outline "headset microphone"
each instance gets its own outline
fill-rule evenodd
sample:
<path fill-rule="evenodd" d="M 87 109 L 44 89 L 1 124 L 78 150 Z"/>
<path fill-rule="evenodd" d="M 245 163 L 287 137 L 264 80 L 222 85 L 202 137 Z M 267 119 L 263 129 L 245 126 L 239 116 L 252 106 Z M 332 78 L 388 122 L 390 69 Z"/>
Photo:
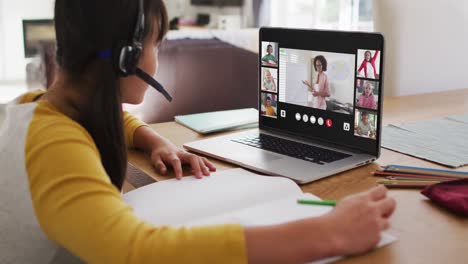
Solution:
<path fill-rule="evenodd" d="M 136 73 L 135 71 L 136 76 L 137 76 L 151 86 L 161 93 L 169 102 L 172 102 L 173 99 L 171 95 L 165 90 L 163 86 L 148 74 L 142 70 L 138 67 L 136 67 Z"/>

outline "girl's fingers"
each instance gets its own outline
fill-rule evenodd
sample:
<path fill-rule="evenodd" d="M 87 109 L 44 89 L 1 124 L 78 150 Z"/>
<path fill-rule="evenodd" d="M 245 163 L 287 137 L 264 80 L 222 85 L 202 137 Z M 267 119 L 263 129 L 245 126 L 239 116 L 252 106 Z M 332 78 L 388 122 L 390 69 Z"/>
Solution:
<path fill-rule="evenodd" d="M 208 167 L 208 168 L 211 172 L 215 172 L 216 171 L 216 167 L 206 158 L 202 157 L 202 159 L 206 167 Z"/>
<path fill-rule="evenodd" d="M 191 167 L 194 174 L 196 178 L 201 178 L 203 177 L 202 172 L 202 170 L 200 166 L 198 157 L 195 155 L 190 153 L 184 152 L 186 153 L 179 154 L 179 156 L 184 163 L 190 164 Z"/>
<path fill-rule="evenodd" d="M 378 201 L 386 197 L 387 193 L 388 190 L 382 185 L 379 186 L 374 188 L 369 191 L 369 194 L 373 202 L 374 201 Z"/>
<path fill-rule="evenodd" d="M 154 158 L 153 159 L 153 165 L 159 174 L 165 175 L 167 172 L 167 168 L 162 159 L 159 155 Z"/>
<path fill-rule="evenodd" d="M 382 219 L 380 222 L 379 226 L 382 231 L 389 229 L 390 225 L 390 224 L 388 219 Z"/>
<path fill-rule="evenodd" d="M 204 176 L 210 176 L 210 172 L 207 166 L 206 166 L 202 157 L 198 157 L 198 159 L 199 165 L 201 169 Z"/>
<path fill-rule="evenodd" d="M 379 201 L 377 201 L 377 206 L 380 212 L 380 215 L 385 218 L 387 218 L 392 215 L 396 207 L 396 201 L 392 198 L 386 198 Z"/>
<path fill-rule="evenodd" d="M 166 163 L 171 165 L 175 173 L 175 175 L 177 179 L 181 179 L 183 175 L 181 161 L 177 155 L 175 154 L 171 154 L 166 160 L 165 158 Z"/>
<path fill-rule="evenodd" d="M 207 159 L 184 151 L 181 152 L 164 155 L 153 158 L 153 164 L 157 171 L 162 174 L 166 174 L 168 165 L 172 166 L 175 173 L 176 178 L 180 180 L 183 176 L 182 164 L 189 164 L 196 178 L 201 178 L 204 176 L 209 176 L 211 171 L 212 172 L 216 171 L 216 167 Z"/>

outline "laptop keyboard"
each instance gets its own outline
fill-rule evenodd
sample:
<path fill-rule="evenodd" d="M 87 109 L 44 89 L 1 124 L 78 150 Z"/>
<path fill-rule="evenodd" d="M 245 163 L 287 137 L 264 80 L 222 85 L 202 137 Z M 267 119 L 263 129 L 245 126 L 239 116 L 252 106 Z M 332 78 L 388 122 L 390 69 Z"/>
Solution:
<path fill-rule="evenodd" d="M 255 134 L 255 135 L 234 139 L 232 141 L 261 149 L 270 151 L 316 163 L 321 164 L 329 163 L 343 159 L 352 156 L 350 155 L 318 147 L 304 144 L 264 134 Z"/>

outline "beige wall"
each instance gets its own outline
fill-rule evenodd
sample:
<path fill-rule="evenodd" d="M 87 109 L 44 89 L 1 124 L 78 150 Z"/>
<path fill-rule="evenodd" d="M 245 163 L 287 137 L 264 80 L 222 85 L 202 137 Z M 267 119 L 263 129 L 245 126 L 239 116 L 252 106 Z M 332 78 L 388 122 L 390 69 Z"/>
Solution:
<path fill-rule="evenodd" d="M 462 0 L 374 0 L 375 30 L 383 32 L 386 39 L 385 72 L 385 95 L 390 96 L 417 94 L 457 89 L 468 88 L 468 1 Z"/>

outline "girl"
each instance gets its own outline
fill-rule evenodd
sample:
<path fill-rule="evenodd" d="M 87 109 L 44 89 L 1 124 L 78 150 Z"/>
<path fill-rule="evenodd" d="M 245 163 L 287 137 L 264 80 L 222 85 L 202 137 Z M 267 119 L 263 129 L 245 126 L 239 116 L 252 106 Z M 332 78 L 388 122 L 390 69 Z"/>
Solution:
<path fill-rule="evenodd" d="M 308 97 L 308 102 L 310 103 L 311 107 L 319 109 L 326 110 L 327 109 L 326 98 L 330 96 L 330 86 L 327 73 L 326 75 L 327 67 L 327 61 L 324 56 L 320 55 L 314 58 L 314 68 L 317 73 L 317 79 L 313 86 L 306 80 L 303 81 L 303 84 L 307 86 L 309 94 Z"/>
<path fill-rule="evenodd" d="M 375 102 L 375 98 L 373 94 L 373 87 L 371 83 L 367 81 L 365 81 L 364 85 L 364 89 L 363 93 L 359 96 L 358 101 L 358 106 L 360 107 L 372 109 L 376 110 L 377 108 L 377 103 Z"/>
<path fill-rule="evenodd" d="M 264 76 L 263 85 L 263 90 L 269 91 L 276 92 L 277 87 L 274 79 L 269 69 L 264 69 L 263 76 Z"/>
<path fill-rule="evenodd" d="M 376 66 L 375 64 L 379 54 L 379 50 L 375 52 L 373 58 L 370 51 L 366 51 L 365 53 L 365 57 L 360 66 L 357 72 L 358 76 L 363 76 L 360 71 L 364 71 L 364 77 L 372 79 L 379 79 L 379 75 L 378 75 Z"/>
<path fill-rule="evenodd" d="M 125 172 L 127 146 L 149 151 L 156 167 L 164 173 L 170 165 L 180 178 L 181 162 L 190 163 L 197 176 L 207 175 L 214 169 L 208 161 L 179 149 L 134 118 L 122 113 L 121 103 L 139 104 L 148 85 L 134 76 L 118 77 L 119 51 L 122 43 L 131 42 L 134 36 L 139 4 L 144 3 L 144 44 L 137 66 L 152 75 L 156 71 L 158 46 L 167 31 L 167 14 L 162 0 L 74 0 L 57 0 L 55 4 L 55 19 L 59 70 L 57 80 L 46 93 L 27 94 L 9 106 L 6 124 L 0 131 L 0 165 L 2 169 L 0 192 L 4 195 L 0 202 L 1 260 L 6 263 L 71 263 L 71 255 L 86 262 L 93 263 L 269 263 L 304 262 L 334 255 L 360 254 L 372 248 L 379 242 L 380 231 L 389 227 L 388 219 L 395 207 L 395 201 L 386 197 L 386 188 L 377 188 L 341 201 L 333 211 L 321 217 L 305 219 L 281 225 L 245 228 L 237 224 L 192 228 L 177 228 L 152 226 L 137 218 L 123 201 L 120 194 Z M 63 254 L 62 247 L 72 254 Z M 103 52 L 110 49 L 114 52 Z"/>

